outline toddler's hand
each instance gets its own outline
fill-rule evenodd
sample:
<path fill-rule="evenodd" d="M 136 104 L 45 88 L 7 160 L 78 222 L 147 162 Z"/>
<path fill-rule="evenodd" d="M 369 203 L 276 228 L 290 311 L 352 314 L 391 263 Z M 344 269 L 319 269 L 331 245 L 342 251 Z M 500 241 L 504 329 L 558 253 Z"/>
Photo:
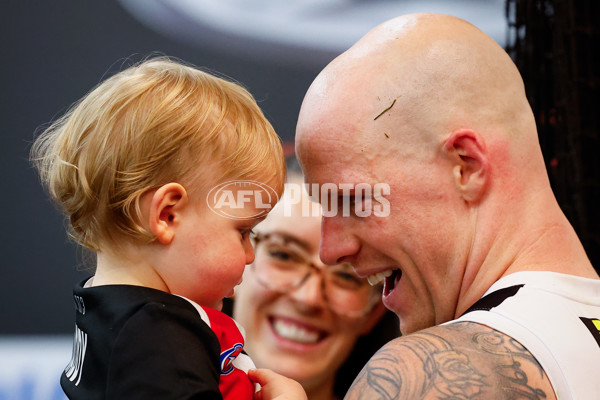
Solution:
<path fill-rule="evenodd" d="M 254 382 L 259 384 L 263 387 L 254 394 L 254 400 L 308 400 L 305 392 L 301 385 L 297 382 L 274 372 L 268 369 L 255 369 L 247 371 L 249 378 Z"/>

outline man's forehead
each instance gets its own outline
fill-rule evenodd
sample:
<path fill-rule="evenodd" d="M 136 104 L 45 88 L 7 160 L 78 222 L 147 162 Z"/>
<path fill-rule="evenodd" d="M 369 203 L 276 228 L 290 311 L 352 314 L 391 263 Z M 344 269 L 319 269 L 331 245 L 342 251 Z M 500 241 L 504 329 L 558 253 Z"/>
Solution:
<path fill-rule="evenodd" d="M 314 143 L 307 142 L 305 146 L 301 147 L 297 147 L 297 155 L 304 177 L 304 181 L 307 183 L 314 183 L 318 181 L 318 177 L 326 174 L 333 166 L 330 162 L 326 161 L 322 155 L 323 153 L 322 149 Z"/>
<path fill-rule="evenodd" d="M 326 99 L 318 99 L 313 102 L 309 101 L 304 103 L 298 122 L 296 140 L 296 148 L 300 159 L 307 159 L 314 163 L 321 159 L 334 160 L 341 159 L 352 154 L 356 148 L 363 146 L 362 142 L 366 139 L 363 134 L 364 128 L 364 122 L 360 115 L 362 111 L 360 106 L 353 103 L 346 106 L 341 98 L 330 98 Z"/>
<path fill-rule="evenodd" d="M 367 165 L 359 155 L 354 154 L 354 157 L 349 151 L 345 151 L 338 149 L 329 152 L 318 152 L 318 156 L 302 158 L 300 162 L 303 171 L 305 184 L 312 185 L 334 184 L 335 185 L 343 184 L 370 183 L 374 181 L 373 165 Z"/>

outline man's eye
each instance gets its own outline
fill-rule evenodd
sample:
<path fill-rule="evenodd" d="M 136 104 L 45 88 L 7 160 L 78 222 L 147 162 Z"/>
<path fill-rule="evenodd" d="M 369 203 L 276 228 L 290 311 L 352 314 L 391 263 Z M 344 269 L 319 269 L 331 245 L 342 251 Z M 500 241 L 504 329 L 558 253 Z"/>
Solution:
<path fill-rule="evenodd" d="M 242 239 L 246 239 L 250 237 L 250 235 L 253 235 L 254 233 L 252 229 L 240 229 L 239 231 L 242 237 Z"/>

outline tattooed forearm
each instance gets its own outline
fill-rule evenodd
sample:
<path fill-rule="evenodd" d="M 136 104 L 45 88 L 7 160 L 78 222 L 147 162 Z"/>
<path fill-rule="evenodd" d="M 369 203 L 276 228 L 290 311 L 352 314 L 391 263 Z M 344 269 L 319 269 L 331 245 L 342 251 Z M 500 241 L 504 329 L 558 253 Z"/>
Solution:
<path fill-rule="evenodd" d="M 555 399 L 554 395 L 548 396 L 545 391 L 534 383 L 544 382 L 546 389 L 549 385 L 541 368 L 535 359 L 522 345 L 508 337 L 487 327 L 478 324 L 462 323 L 460 327 L 451 325 L 436 327 L 392 341 L 381 349 L 367 364 L 356 379 L 349 391 L 347 399 L 389 400 L 394 399 L 436 399 L 440 400 L 495 399 L 532 400 Z M 533 372 L 535 376 L 534 382 L 527 376 Z"/>

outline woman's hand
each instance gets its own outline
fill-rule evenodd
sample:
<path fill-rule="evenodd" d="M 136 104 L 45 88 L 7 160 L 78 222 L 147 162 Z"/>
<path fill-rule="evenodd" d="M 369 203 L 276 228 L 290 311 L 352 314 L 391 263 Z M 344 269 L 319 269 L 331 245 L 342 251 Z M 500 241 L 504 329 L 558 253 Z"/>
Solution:
<path fill-rule="evenodd" d="M 248 376 L 252 381 L 261 385 L 261 389 L 254 394 L 254 400 L 308 400 L 305 392 L 301 385 L 297 382 L 274 372 L 268 369 L 255 369 L 248 371 Z"/>

